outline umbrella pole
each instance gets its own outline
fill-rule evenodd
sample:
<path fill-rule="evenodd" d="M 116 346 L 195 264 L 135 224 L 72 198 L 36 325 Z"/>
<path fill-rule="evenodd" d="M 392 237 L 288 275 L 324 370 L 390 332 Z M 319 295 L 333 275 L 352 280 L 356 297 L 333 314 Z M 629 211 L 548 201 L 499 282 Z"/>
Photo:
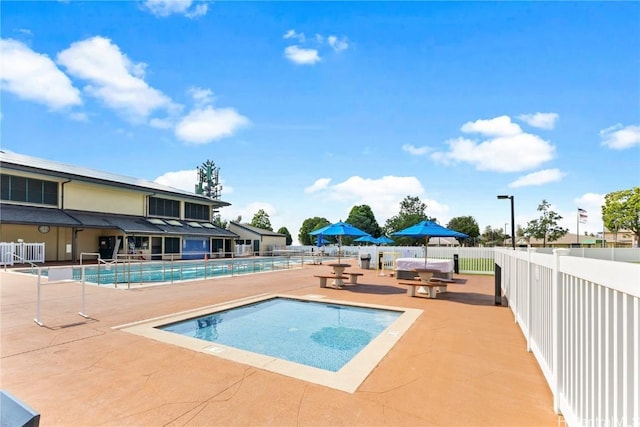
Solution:
<path fill-rule="evenodd" d="M 341 235 L 339 235 L 338 238 L 338 244 L 339 242 L 338 249 L 338 264 L 342 263 L 341 262 L 341 245 L 342 247 L 341 239 Z"/>
<path fill-rule="evenodd" d="M 425 269 L 427 269 L 427 254 L 428 242 L 429 238 L 427 235 L 425 238 L 425 251 L 424 249 L 425 257 Z"/>

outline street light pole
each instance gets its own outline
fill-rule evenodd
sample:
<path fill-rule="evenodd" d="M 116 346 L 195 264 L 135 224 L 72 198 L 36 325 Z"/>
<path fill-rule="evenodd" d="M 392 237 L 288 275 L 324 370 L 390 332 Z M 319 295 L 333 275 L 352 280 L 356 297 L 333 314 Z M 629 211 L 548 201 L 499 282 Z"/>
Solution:
<path fill-rule="evenodd" d="M 511 235 L 512 247 L 514 251 L 515 249 L 515 234 L 514 201 L 514 196 L 512 195 L 499 195 L 498 194 L 497 199 L 510 199 L 511 207 Z"/>

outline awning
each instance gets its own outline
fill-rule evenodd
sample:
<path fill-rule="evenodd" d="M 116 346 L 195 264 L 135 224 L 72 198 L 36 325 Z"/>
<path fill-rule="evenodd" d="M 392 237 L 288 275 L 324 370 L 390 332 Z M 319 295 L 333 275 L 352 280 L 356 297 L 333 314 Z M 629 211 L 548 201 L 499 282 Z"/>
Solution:
<path fill-rule="evenodd" d="M 38 225 L 63 226 L 66 227 L 77 227 L 82 225 L 79 221 L 68 215 L 62 210 L 55 208 L 38 207 L 7 204 L 0 204 L 0 222 L 7 224 Z"/>
<path fill-rule="evenodd" d="M 141 233 L 144 234 L 156 234 L 161 233 L 159 229 L 142 217 L 88 212 L 73 210 L 66 210 L 68 214 L 79 221 L 83 227 L 92 228 L 116 228 L 127 234 Z"/>
<path fill-rule="evenodd" d="M 37 225 L 44 225 L 81 228 L 97 228 L 118 230 L 126 234 L 164 235 L 206 237 L 215 237 L 232 239 L 239 238 L 237 234 L 204 221 L 185 221 L 170 219 L 149 219 L 141 216 L 123 215 L 73 210 L 63 210 L 55 208 L 37 207 L 6 204 L 0 204 L 0 222 L 8 224 Z"/>

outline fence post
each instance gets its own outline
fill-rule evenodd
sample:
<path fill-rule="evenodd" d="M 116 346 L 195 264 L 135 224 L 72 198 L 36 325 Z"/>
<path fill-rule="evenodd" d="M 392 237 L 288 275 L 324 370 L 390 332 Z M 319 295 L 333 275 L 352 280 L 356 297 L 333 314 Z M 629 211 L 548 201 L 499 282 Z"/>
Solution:
<path fill-rule="evenodd" d="M 502 275 L 501 266 L 496 263 L 494 265 L 494 294 L 495 292 L 494 301 L 494 305 L 502 305 L 501 287 L 501 283 Z"/>
<path fill-rule="evenodd" d="M 553 249 L 554 256 L 552 278 L 552 319 L 553 353 L 553 402 L 554 410 L 558 415 L 560 412 L 559 403 L 562 386 L 561 379 L 563 372 L 563 367 L 561 364 L 563 357 L 563 319 L 563 290 L 561 285 L 560 260 L 560 256 L 565 256 L 570 254 L 569 249 Z"/>
<path fill-rule="evenodd" d="M 533 271 L 532 272 L 531 254 L 536 251 L 536 249 L 528 246 L 527 267 L 527 281 L 526 285 L 527 291 L 527 320 L 526 318 L 528 334 L 527 332 L 527 342 L 527 351 L 531 353 L 531 348 L 530 341 L 531 343 L 532 317 L 532 286 L 531 286 Z"/>

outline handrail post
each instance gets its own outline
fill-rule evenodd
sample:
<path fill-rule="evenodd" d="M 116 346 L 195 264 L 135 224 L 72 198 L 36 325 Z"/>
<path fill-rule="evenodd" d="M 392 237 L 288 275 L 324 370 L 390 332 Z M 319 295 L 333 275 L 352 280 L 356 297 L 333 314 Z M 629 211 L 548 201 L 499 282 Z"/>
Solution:
<path fill-rule="evenodd" d="M 36 317 L 33 321 L 40 326 L 44 326 L 40 319 L 40 315 L 41 295 L 41 271 L 39 267 L 38 269 L 37 284 L 37 306 Z"/>

